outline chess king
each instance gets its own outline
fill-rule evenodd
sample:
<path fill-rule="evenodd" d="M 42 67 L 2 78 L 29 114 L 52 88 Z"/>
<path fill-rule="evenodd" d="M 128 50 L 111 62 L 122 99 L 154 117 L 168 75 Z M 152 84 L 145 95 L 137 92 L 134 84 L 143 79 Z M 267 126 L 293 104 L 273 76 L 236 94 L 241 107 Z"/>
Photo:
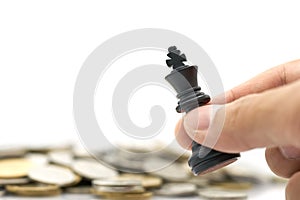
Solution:
<path fill-rule="evenodd" d="M 192 110 L 196 108 L 207 104 L 210 100 L 210 96 L 202 92 L 200 87 L 198 85 L 197 77 L 198 67 L 194 65 L 190 66 L 183 63 L 187 61 L 185 54 L 181 54 L 180 50 L 179 50 L 174 46 L 168 48 L 168 52 L 167 56 L 171 59 L 166 60 L 167 66 L 173 68 L 170 74 L 164 78 L 170 83 L 177 93 L 177 97 L 179 100 L 178 105 L 175 110 L 180 113 L 187 113 Z M 215 170 L 225 166 L 231 163 L 236 161 L 240 154 L 231 154 L 217 151 L 201 145 L 193 141 L 192 146 L 192 155 L 189 160 L 188 163 L 192 171 L 195 175 L 199 175 L 207 173 Z M 203 158 L 203 153 L 200 152 L 207 152 Z"/>

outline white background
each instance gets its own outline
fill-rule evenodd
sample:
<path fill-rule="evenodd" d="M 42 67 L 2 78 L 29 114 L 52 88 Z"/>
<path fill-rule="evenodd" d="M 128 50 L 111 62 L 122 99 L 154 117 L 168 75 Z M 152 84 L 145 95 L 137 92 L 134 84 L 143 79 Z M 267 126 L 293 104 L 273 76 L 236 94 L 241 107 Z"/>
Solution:
<path fill-rule="evenodd" d="M 60 1 L 0 1 L 0 144 L 22 143 L 26 144 L 55 143 L 65 141 L 79 141 L 73 119 L 72 106 L 73 91 L 76 78 L 82 64 L 90 53 L 100 44 L 111 37 L 120 33 L 134 29 L 143 28 L 160 28 L 173 30 L 183 34 L 200 44 L 213 60 L 222 78 L 225 89 L 228 89 L 271 67 L 300 57 L 300 34 L 299 23 L 300 15 L 298 1 L 242 1 L 238 0 L 218 1 L 177 1 L 173 0 L 129 1 Z M 261 168 L 265 168 L 262 151 L 255 151 L 244 155 L 243 159 L 251 162 L 260 163 Z M 140 108 L 130 108 L 133 119 L 144 118 L 143 113 L 139 112 Z M 104 113 L 100 111 L 96 114 L 111 117 L 111 113 Z M 143 92 L 135 98 L 135 102 L 143 96 Z M 172 100 L 170 107 L 175 107 L 176 100 Z M 169 133 L 169 138 L 173 139 L 173 133 Z M 172 125 L 177 119 L 171 118 Z M 149 64 L 149 59 L 143 64 Z M 173 132 L 171 129 L 164 132 Z M 285 196 L 281 193 L 280 198 Z"/>

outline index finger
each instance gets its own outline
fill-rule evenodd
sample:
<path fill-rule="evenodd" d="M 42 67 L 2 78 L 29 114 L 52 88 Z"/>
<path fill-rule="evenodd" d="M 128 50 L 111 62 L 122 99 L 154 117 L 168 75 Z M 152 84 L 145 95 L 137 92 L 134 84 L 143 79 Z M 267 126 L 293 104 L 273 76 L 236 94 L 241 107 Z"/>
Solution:
<path fill-rule="evenodd" d="M 238 99 L 241 97 L 251 94 L 258 93 L 265 91 L 269 89 L 278 87 L 295 81 L 300 78 L 300 59 L 298 60 L 292 61 L 272 68 L 262 73 L 240 85 L 230 90 L 225 93 L 225 99 L 221 96 L 213 98 L 211 104 L 220 104 L 229 103 Z"/>

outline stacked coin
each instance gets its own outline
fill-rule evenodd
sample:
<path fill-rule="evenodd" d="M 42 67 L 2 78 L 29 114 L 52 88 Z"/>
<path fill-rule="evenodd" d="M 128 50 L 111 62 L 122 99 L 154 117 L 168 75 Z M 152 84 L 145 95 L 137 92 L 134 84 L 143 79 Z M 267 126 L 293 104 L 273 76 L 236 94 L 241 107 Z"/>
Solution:
<path fill-rule="evenodd" d="M 61 191 L 59 187 L 55 185 L 42 185 L 36 184 L 34 185 L 20 185 L 22 186 L 16 185 L 10 185 L 6 186 L 6 189 L 7 191 L 17 195 L 26 196 L 48 196 L 57 195 L 61 193 Z"/>
<path fill-rule="evenodd" d="M 120 180 L 137 180 L 141 181 L 142 186 L 147 189 L 150 189 L 157 188 L 161 187 L 162 183 L 162 179 L 160 177 L 148 175 L 136 174 L 129 174 L 123 173 L 125 174 L 121 174 L 118 178 Z"/>
<path fill-rule="evenodd" d="M 203 198 L 211 200 L 243 200 L 247 199 L 247 197 L 246 193 L 244 193 L 237 191 L 227 191 L 215 189 L 205 189 L 207 190 L 203 190 L 199 191 L 199 196 L 203 197 Z"/>
<path fill-rule="evenodd" d="M 7 195 L 32 196 L 49 196 L 58 195 L 63 193 L 84 194 L 93 195 L 100 198 L 129 200 L 142 199 L 148 199 L 153 196 L 164 196 L 164 198 L 171 198 L 185 196 L 199 196 L 206 199 L 244 199 L 247 197 L 246 193 L 254 188 L 264 184 L 278 184 L 286 181 L 271 176 L 259 174 L 252 169 L 239 166 L 233 166 L 208 174 L 195 177 L 187 166 L 187 162 L 188 156 L 182 156 L 176 151 L 169 149 L 150 156 L 144 156 L 147 151 L 155 151 L 155 149 L 146 149 L 127 146 L 127 151 L 134 150 L 135 153 L 142 152 L 141 155 L 137 154 L 124 154 L 124 151 L 116 149 L 110 151 L 100 152 L 97 157 L 115 167 L 111 168 L 95 160 L 84 150 L 68 146 L 57 145 L 53 147 L 49 145 L 46 147 L 41 146 L 26 148 L 10 147 L 0 148 L 0 196 Z"/>
<path fill-rule="evenodd" d="M 93 183 L 93 187 L 92 192 L 96 195 L 102 196 L 107 198 L 116 199 L 129 199 L 127 200 L 136 199 L 144 199 L 149 198 L 153 195 L 152 194 L 151 192 L 145 192 L 145 190 L 143 186 L 142 187 L 142 182 L 138 180 L 128 180 L 112 179 L 109 179 L 105 180 L 94 180 Z"/>
<path fill-rule="evenodd" d="M 173 196 L 177 197 L 184 196 L 192 196 L 196 194 L 197 192 L 197 188 L 195 184 L 189 183 L 167 183 L 160 189 L 155 191 L 155 192 L 157 195 L 166 196 Z"/>

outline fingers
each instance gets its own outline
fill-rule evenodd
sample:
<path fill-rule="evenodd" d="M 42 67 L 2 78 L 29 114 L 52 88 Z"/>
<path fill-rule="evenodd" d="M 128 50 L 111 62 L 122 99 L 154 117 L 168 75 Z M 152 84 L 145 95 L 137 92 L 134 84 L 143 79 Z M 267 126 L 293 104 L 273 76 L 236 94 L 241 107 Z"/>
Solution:
<path fill-rule="evenodd" d="M 300 170 L 300 160 L 290 159 L 286 158 L 282 153 L 278 147 L 273 147 L 275 148 L 267 148 L 265 152 L 265 154 L 266 160 L 270 168 L 273 172 L 279 176 L 287 178 L 290 178 L 292 175 Z"/>
<path fill-rule="evenodd" d="M 225 97 L 221 95 L 212 99 L 212 103 L 218 104 L 222 104 L 231 102 L 240 98 L 241 97 L 251 94 L 258 93 L 265 91 L 269 89 L 281 86 L 295 81 L 300 79 L 300 60 L 294 60 L 296 61 L 289 62 L 270 69 L 264 72 L 244 83 L 236 87 L 225 93 Z"/>
<path fill-rule="evenodd" d="M 280 147 L 280 150 L 284 157 L 288 158 L 289 159 L 300 159 L 300 149 L 292 146 L 287 146 L 285 147 Z"/>
<path fill-rule="evenodd" d="M 286 199 L 289 200 L 297 200 L 299 199 L 300 191 L 300 172 L 296 173 L 295 173 L 290 179 L 287 185 L 286 190 Z"/>
<path fill-rule="evenodd" d="M 202 106 L 200 112 L 191 112 L 190 116 L 188 117 L 196 120 L 191 122 L 194 123 L 193 126 L 196 126 L 201 129 L 207 129 L 209 124 L 210 118 L 210 112 L 212 108 L 212 106 Z M 175 135 L 178 142 L 183 148 L 190 150 L 192 145 L 192 139 L 187 133 L 184 126 L 184 118 L 180 120 L 179 121 L 176 126 L 175 131 Z"/>
<path fill-rule="evenodd" d="M 286 153 L 293 158 L 294 158 L 296 154 L 298 157 L 300 150 L 292 147 L 288 147 L 282 148 L 274 147 L 276 148 L 270 148 L 266 149 L 265 156 L 266 156 L 266 160 L 271 170 L 276 174 L 282 177 L 289 178 L 290 178 L 286 188 L 286 199 L 289 200 L 299 199 L 300 191 L 300 160 L 298 159 L 291 159 L 287 158 L 285 154 L 283 153 L 281 149 L 286 149 Z"/>
<path fill-rule="evenodd" d="M 189 137 L 184 129 L 183 124 L 183 120 L 181 119 L 177 124 L 175 130 L 175 134 L 176 140 L 177 140 L 179 145 L 183 148 L 189 150 L 191 150 L 192 144 L 192 139 Z"/>
<path fill-rule="evenodd" d="M 296 147 L 300 147 L 300 98 L 300 94 L 295 91 L 300 91 L 300 80 L 294 83 L 264 92 L 264 93 L 246 96 L 226 105 L 225 107 L 221 107 L 216 113 L 213 120 L 204 120 L 211 117 L 202 114 L 210 115 L 210 112 L 202 112 L 210 106 L 198 108 L 188 113 L 184 119 L 184 128 L 178 129 L 177 134 L 184 138 L 188 135 L 192 139 L 204 145 L 220 151 L 229 152 L 239 152 L 259 147 L 263 147 L 284 146 L 291 145 Z M 203 120 L 199 124 L 199 115 Z M 203 126 L 203 121 L 210 123 Z M 203 127 L 210 127 L 206 130 L 203 130 Z"/>

